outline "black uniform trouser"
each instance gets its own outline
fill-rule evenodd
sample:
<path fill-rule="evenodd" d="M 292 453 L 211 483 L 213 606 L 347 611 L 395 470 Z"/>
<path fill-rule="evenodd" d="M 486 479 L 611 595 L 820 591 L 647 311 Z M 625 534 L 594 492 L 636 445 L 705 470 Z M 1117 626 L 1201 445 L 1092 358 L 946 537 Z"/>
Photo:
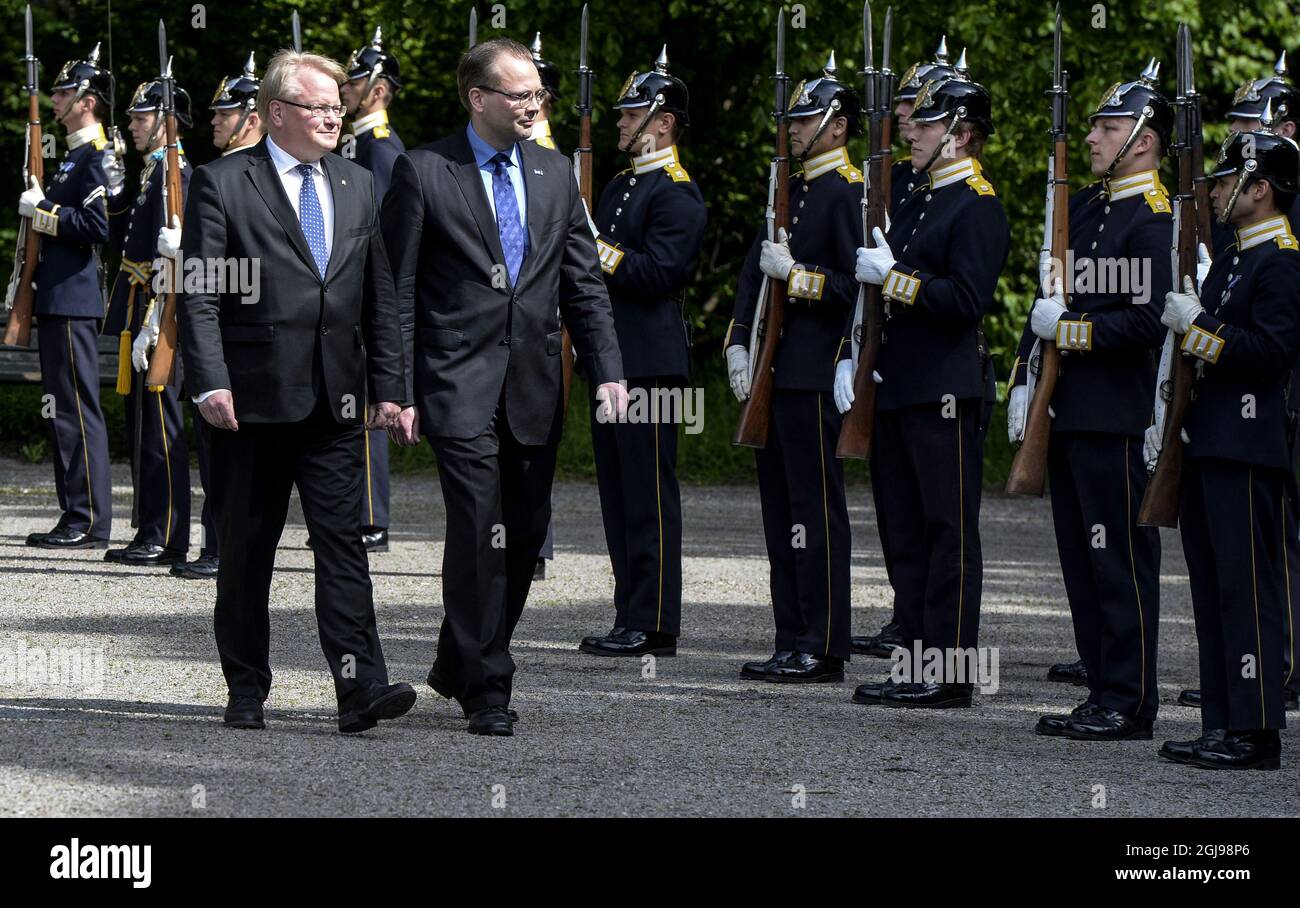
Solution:
<path fill-rule="evenodd" d="M 201 552 L 203 556 L 219 557 L 220 547 L 216 521 L 217 508 L 215 502 L 218 495 L 215 485 L 212 468 L 212 440 L 214 435 L 220 431 L 211 426 L 202 416 L 197 405 L 193 405 L 193 423 L 201 484 L 204 494 L 204 500 L 201 512 L 202 537 Z"/>
<path fill-rule="evenodd" d="M 1287 472 L 1285 483 L 1285 501 L 1283 507 L 1283 518 L 1285 534 L 1285 598 L 1286 608 L 1283 625 L 1284 646 L 1283 651 L 1283 675 L 1284 687 L 1293 692 L 1300 692 L 1300 671 L 1297 667 L 1297 658 L 1300 654 L 1297 645 L 1297 626 L 1300 621 L 1300 489 L 1297 484 L 1295 468 Z"/>
<path fill-rule="evenodd" d="M 133 468 L 133 479 L 139 486 L 133 491 L 138 500 L 136 533 L 133 542 L 137 544 L 155 544 L 182 554 L 188 551 L 191 513 L 188 448 L 184 431 L 184 418 L 180 398 L 180 378 L 172 385 L 164 385 L 160 391 L 151 391 L 145 383 L 145 373 L 130 369 L 130 393 L 126 400 L 126 423 L 127 445 Z M 137 293 L 130 328 L 132 339 L 138 338 L 148 300 Z M 139 430 L 140 450 L 136 451 L 137 421 Z"/>
<path fill-rule="evenodd" d="M 888 539 L 881 544 L 891 559 L 897 618 L 906 638 L 920 642 L 922 647 L 953 651 L 977 647 L 982 576 L 982 556 L 979 527 L 983 457 L 982 400 L 972 399 L 877 412 L 871 452 L 871 478 L 883 516 L 878 526 Z M 961 660 L 944 659 L 945 664 L 962 664 Z"/>
<path fill-rule="evenodd" d="M 1283 626 L 1286 563 L 1283 524 L 1284 471 L 1223 460 L 1188 458 L 1183 468 L 1179 526 L 1189 574 L 1199 652 L 1203 729 L 1241 730 L 1285 728 L 1282 676 Z"/>
<path fill-rule="evenodd" d="M 650 421 L 613 423 L 598 421 L 594 388 L 589 391 L 592 439 L 605 535 L 615 578 L 615 627 L 679 636 L 682 588 L 681 567 L 682 527 L 680 495 L 676 472 L 678 427 L 672 415 L 681 411 L 657 407 L 658 393 L 682 393 L 679 381 L 629 380 L 628 392 L 648 396 Z M 654 416 L 658 413 L 665 420 L 662 424 Z"/>
<path fill-rule="evenodd" d="M 270 688 L 268 603 L 277 545 L 283 531 L 293 487 L 297 486 L 306 524 L 313 543 L 316 615 L 320 640 L 340 702 L 356 690 L 373 682 L 387 683 L 387 671 L 376 627 L 367 555 L 359 531 L 363 428 L 337 424 L 323 394 L 310 415 L 300 422 L 267 424 L 242 421 L 237 431 L 213 429 L 210 471 L 219 495 L 214 498 L 221 552 L 215 613 L 215 638 L 230 693 L 265 699 Z"/>
<path fill-rule="evenodd" d="M 439 636 L 435 669 L 470 711 L 509 703 L 515 666 L 508 647 L 525 604 L 551 512 L 550 498 L 557 453 L 557 444 L 523 445 L 511 432 L 501 403 L 485 433 L 469 440 L 432 436 L 428 438 L 436 456 L 447 517 L 443 567 L 443 598 L 445 613 Z"/>
<path fill-rule="evenodd" d="M 842 419 L 825 391 L 775 389 L 772 396 L 771 415 L 766 447 L 755 451 L 767 551 L 770 564 L 770 585 L 776 629 L 775 649 L 848 659 L 850 630 L 850 574 L 851 540 L 842 467 L 835 454 Z"/>
<path fill-rule="evenodd" d="M 1153 720 L 1158 712 L 1157 663 L 1160 544 L 1158 529 L 1138 526 L 1136 521 L 1148 479 L 1142 456 L 1142 439 L 1117 434 L 1056 432 L 1050 438 L 1048 472 L 1057 547 L 1078 650 L 1087 670 L 1090 689 L 1088 701 L 1130 716 Z"/>
<path fill-rule="evenodd" d="M 39 317 L 38 340 L 44 402 L 52 411 L 45 414 L 49 424 L 57 493 L 61 514 L 56 526 L 85 533 L 94 538 L 108 540 L 111 529 L 111 481 L 107 430 L 100 404 L 100 377 L 98 355 L 99 319 L 44 315 Z"/>
<path fill-rule="evenodd" d="M 386 429 L 376 429 L 365 432 L 364 449 L 364 473 L 361 518 L 361 525 L 366 528 L 387 529 L 390 525 L 389 435 Z"/>

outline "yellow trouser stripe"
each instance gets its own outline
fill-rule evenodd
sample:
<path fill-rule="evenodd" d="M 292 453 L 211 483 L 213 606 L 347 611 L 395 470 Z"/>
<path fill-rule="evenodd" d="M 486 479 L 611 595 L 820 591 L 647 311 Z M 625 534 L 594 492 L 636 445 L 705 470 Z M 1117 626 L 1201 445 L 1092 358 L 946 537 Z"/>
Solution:
<path fill-rule="evenodd" d="M 370 431 L 363 427 L 363 434 L 365 441 L 364 449 L 365 455 L 366 493 L 369 518 L 369 526 L 374 526 L 374 500 L 372 470 L 371 466 Z M 369 411 L 367 407 L 365 422 L 369 421 Z"/>
<path fill-rule="evenodd" d="M 1295 671 L 1296 651 L 1295 631 L 1292 619 L 1292 596 L 1290 587 L 1286 519 L 1287 495 L 1284 487 L 1281 503 L 1282 527 L 1282 559 L 1286 592 L 1288 637 L 1290 641 L 1291 649 L 1290 668 L 1284 681 L 1284 685 L 1289 685 Z"/>
<path fill-rule="evenodd" d="M 1267 727 L 1265 704 L 1263 669 L 1263 651 L 1260 627 L 1258 593 L 1256 573 L 1256 560 L 1254 540 L 1253 491 L 1253 468 L 1248 467 L 1248 481 L 1247 485 L 1249 522 L 1247 529 L 1249 536 L 1251 549 L 1252 589 L 1255 616 L 1257 643 L 1257 678 L 1259 682 L 1261 714 L 1260 729 Z"/>
<path fill-rule="evenodd" d="M 955 421 L 957 430 L 958 470 L 959 516 L 959 579 L 957 629 L 956 649 L 961 649 L 962 618 L 964 607 L 964 578 L 965 572 L 964 527 L 964 489 L 962 437 L 962 417 L 960 413 Z"/>
<path fill-rule="evenodd" d="M 656 420 L 654 428 L 655 462 L 658 529 L 658 608 L 656 624 L 656 632 L 661 631 L 662 627 L 663 577 L 663 529 L 660 472 L 659 439 L 659 426 Z M 659 388 L 657 382 L 655 388 Z"/>
<path fill-rule="evenodd" d="M 1139 712 L 1145 701 L 1145 630 L 1141 596 L 1136 574 L 1132 535 L 1133 520 L 1131 506 L 1132 500 L 1129 467 L 1129 453 L 1130 441 L 1126 438 L 1123 467 L 1126 480 L 1126 520 L 1131 576 L 1138 608 L 1141 675 L 1140 688 L 1141 692 L 1138 707 Z"/>
<path fill-rule="evenodd" d="M 170 460 L 170 451 L 162 399 L 162 391 L 154 392 L 157 400 L 160 423 L 160 432 L 167 472 L 167 517 L 164 547 L 170 548 L 172 528 L 173 500 L 172 483 L 172 468 Z M 141 452 L 136 451 L 137 457 L 141 456 Z"/>
<path fill-rule="evenodd" d="M 89 535 L 94 526 L 94 511 L 88 448 L 81 405 L 79 389 L 79 378 L 76 367 L 71 331 L 71 321 L 67 321 L 67 333 L 69 356 L 69 360 L 73 373 L 74 394 L 76 401 L 83 448 L 83 452 L 86 474 L 86 484 L 90 522 L 87 532 Z"/>
<path fill-rule="evenodd" d="M 826 542 L 827 586 L 827 619 L 825 655 L 829 655 L 831 640 L 831 623 L 833 611 L 833 597 L 831 555 L 831 539 L 829 528 L 825 451 L 824 442 L 824 434 L 822 426 L 822 405 L 821 392 L 817 392 L 817 433 L 819 441 L 819 462 L 821 473 L 823 500 L 824 530 Z"/>

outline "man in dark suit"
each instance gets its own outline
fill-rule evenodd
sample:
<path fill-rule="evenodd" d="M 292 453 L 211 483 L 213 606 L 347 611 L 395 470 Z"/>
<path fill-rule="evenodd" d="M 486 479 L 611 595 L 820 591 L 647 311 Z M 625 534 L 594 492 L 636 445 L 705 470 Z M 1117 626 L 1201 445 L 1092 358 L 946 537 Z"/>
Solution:
<path fill-rule="evenodd" d="M 408 711 L 417 697 L 409 684 L 389 684 L 374 617 L 372 589 L 359 524 L 363 415 L 369 404 L 374 427 L 394 422 L 406 397 L 400 327 L 370 176 L 365 169 L 334 154 L 343 112 L 337 88 L 346 78 L 336 61 L 284 50 L 271 60 L 256 102 L 269 136 L 248 152 L 221 158 L 195 171 L 181 240 L 184 259 L 260 265 L 262 273 L 275 276 L 248 289 L 218 286 L 213 274 L 198 293 L 189 288 L 181 312 L 186 381 L 213 433 L 211 471 L 221 493 L 216 502 L 222 566 L 218 574 L 215 633 L 230 696 L 225 722 L 235 728 L 263 728 L 262 705 L 270 688 L 268 603 L 275 553 L 295 483 L 314 545 L 317 617 L 321 643 L 335 681 L 341 732 L 360 732 Z"/>
<path fill-rule="evenodd" d="M 445 614 L 429 685 L 443 696 L 459 700 L 473 734 L 512 735 L 510 638 L 525 603 L 550 516 L 550 494 L 561 427 L 561 315 L 575 344 L 583 370 L 597 384 L 596 403 L 608 415 L 625 414 L 627 396 L 612 315 L 587 217 L 566 157 L 527 141 L 545 95 L 528 49 L 504 37 L 480 43 L 466 53 L 457 69 L 460 98 L 470 115 L 469 127 L 399 158 L 383 211 L 384 234 L 393 269 L 412 375 L 406 392 L 416 405 L 403 411 L 395 434 L 401 443 L 414 444 L 423 432 L 436 453 L 448 520 L 443 568 Z"/>

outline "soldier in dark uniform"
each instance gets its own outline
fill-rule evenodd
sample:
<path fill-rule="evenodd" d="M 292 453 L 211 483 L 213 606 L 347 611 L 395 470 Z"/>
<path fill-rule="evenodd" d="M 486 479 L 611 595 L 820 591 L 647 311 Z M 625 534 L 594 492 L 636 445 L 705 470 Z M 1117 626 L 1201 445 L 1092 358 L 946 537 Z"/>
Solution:
<path fill-rule="evenodd" d="M 255 146 L 265 132 L 255 107 L 260 82 L 256 75 L 254 54 L 250 52 L 241 73 L 221 79 L 208 110 L 212 111 L 213 144 L 224 156 L 244 152 Z M 213 430 L 195 406 L 193 424 L 201 484 L 204 491 L 204 501 L 201 513 L 202 540 L 198 559 L 171 566 L 171 575 L 187 579 L 215 579 L 219 569 L 219 544 L 215 521 L 215 500 L 218 494 L 211 475 L 211 443 Z M 158 235 L 158 251 L 160 256 L 173 257 L 179 253 L 181 229 L 166 227 Z"/>
<path fill-rule="evenodd" d="M 1300 99 L 1287 78 L 1286 53 L 1281 52 L 1272 76 L 1245 82 L 1235 94 L 1233 103 L 1226 117 L 1232 132 L 1268 131 L 1280 136 L 1294 139 L 1297 131 L 1297 118 L 1300 114 Z M 1284 622 L 1283 679 L 1285 704 L 1288 710 L 1297 709 L 1300 704 L 1300 672 L 1296 671 L 1297 645 L 1294 630 L 1300 617 L 1300 495 L 1295 479 L 1296 471 L 1288 471 L 1286 505 L 1283 513 L 1287 554 L 1285 567 L 1287 618 Z M 1294 370 L 1288 396 L 1289 441 L 1294 461 L 1297 456 L 1296 431 L 1300 424 L 1300 370 Z M 1215 219 L 1212 228 L 1214 255 L 1220 255 L 1236 241 L 1235 230 Z M 1198 708 L 1202 705 L 1200 689 L 1185 689 L 1179 694 L 1178 703 Z M 1293 226 L 1300 221 L 1300 201 L 1293 202 L 1288 216 Z M 1208 255 L 1203 253 L 1201 270 L 1208 269 Z"/>
<path fill-rule="evenodd" d="M 1216 769 L 1277 769 L 1280 765 L 1280 729 L 1285 727 L 1283 660 L 1287 561 L 1283 538 L 1287 475 L 1294 463 L 1288 440 L 1287 391 L 1300 349 L 1300 248 L 1287 215 L 1299 191 L 1300 151 L 1293 140 L 1261 131 L 1234 134 L 1226 141 L 1210 177 L 1216 181 L 1210 194 L 1218 218 L 1236 228 L 1237 240 L 1215 258 L 1198 295 L 1189 277 L 1181 291 L 1167 294 L 1162 322 L 1183 336 L 1181 350 L 1197 360 L 1192 397 L 1185 416 L 1179 528 L 1188 567 L 1199 650 L 1203 736 L 1191 741 L 1165 741 L 1159 755 L 1176 762 Z M 1147 437 L 1148 459 L 1158 456 L 1159 442 L 1153 426 Z"/>
<path fill-rule="evenodd" d="M 1174 117 L 1171 105 L 1157 90 L 1158 65 L 1153 61 L 1137 80 L 1112 86 L 1090 117 L 1089 146 L 1092 173 L 1102 179 L 1071 196 L 1068 215 L 1071 263 L 1042 263 L 1039 293 L 1020 341 L 1009 394 L 1008 433 L 1013 444 L 1022 439 L 1029 402 L 1028 373 L 1042 340 L 1054 342 L 1061 351 L 1061 366 L 1053 396 L 1048 471 L 1057 546 L 1077 643 L 1089 684 L 1089 697 L 1069 714 L 1042 716 L 1036 733 L 1088 740 L 1150 739 L 1159 703 L 1156 673 L 1160 547 L 1158 529 L 1136 523 L 1148 479 L 1141 450 L 1143 434 L 1152 421 L 1156 361 L 1166 332 L 1159 321 L 1165 294 L 1172 288 L 1168 257 L 1172 241 L 1172 206 L 1159 178 L 1159 163 L 1171 139 Z M 1068 309 L 1061 294 L 1062 280 L 1070 281 Z"/>
<path fill-rule="evenodd" d="M 183 564 L 189 546 L 190 514 L 189 462 L 178 377 L 173 385 L 145 387 L 150 352 L 158 340 L 163 296 L 154 292 L 154 276 L 160 231 L 168 225 L 167 201 L 164 197 L 167 135 L 162 114 L 163 85 L 157 80 L 139 85 L 127 110 L 134 147 L 145 155 L 138 194 L 120 193 L 109 206 L 111 243 L 121 250 L 121 267 L 113 287 L 104 333 L 121 335 L 117 392 L 126 396 L 128 449 L 132 457 L 138 517 L 136 535 L 128 547 L 106 551 L 105 560 L 138 567 Z M 177 86 L 173 97 L 178 128 L 191 126 L 189 94 Z M 182 150 L 179 157 L 182 210 L 191 172 Z"/>
<path fill-rule="evenodd" d="M 683 313 L 683 289 L 694 271 L 708 217 L 701 192 L 679 161 L 678 142 L 689 121 L 687 86 L 669 73 L 665 47 L 652 71 L 629 80 L 614 107 L 618 112 L 619 150 L 631 156 L 632 167 L 619 173 L 603 190 L 594 216 L 600 260 L 611 301 L 631 399 L 646 401 L 647 420 L 610 423 L 598 419 L 593 396 L 591 430 L 605 532 L 615 579 L 613 629 L 606 635 L 583 638 L 581 651 L 606 656 L 674 655 L 680 630 L 682 517 L 676 469 L 679 412 L 671 395 L 685 393 L 690 371 L 689 340 Z"/>
<path fill-rule="evenodd" d="M 104 131 L 103 121 L 112 109 L 114 78 L 99 62 L 98 44 L 85 61 L 69 61 L 56 76 L 50 92 L 55 117 L 67 131 L 67 151 L 44 190 L 34 182 L 19 198 L 19 215 L 32 218 L 31 228 L 41 235 L 41 259 L 35 275 L 39 354 L 44 399 L 52 401 L 52 412 L 47 413 L 61 516 L 52 531 L 29 534 L 25 544 L 43 549 L 106 548 L 111 530 L 111 483 L 107 434 L 99 398 L 98 338 L 106 307 L 101 247 L 109 238 L 107 196 L 120 189 L 124 170 Z"/>
<path fill-rule="evenodd" d="M 383 48 L 381 28 L 377 27 L 369 46 L 354 50 L 346 68 L 348 79 L 340 88 L 340 97 L 353 120 L 352 131 L 355 138 L 355 160 L 373 174 L 376 204 L 381 204 L 389 185 L 396 160 L 406 150 L 402 141 L 390 124 L 388 110 L 401 83 L 399 61 Z M 361 532 L 366 549 L 371 552 L 387 552 L 389 547 L 390 505 L 389 436 L 386 429 L 371 429 L 366 432 L 364 458 L 364 493 L 362 497 Z"/>
<path fill-rule="evenodd" d="M 770 424 L 765 448 L 755 451 L 776 630 L 774 654 L 767 660 L 744 663 L 741 677 L 782 682 L 840 682 L 849 657 L 851 540 L 841 461 L 834 455 L 842 420 L 830 398 L 844 325 L 858 294 L 853 272 L 854 250 L 861 241 L 862 175 L 847 153 L 846 139 L 860 131 L 861 102 L 849 86 L 837 80 L 833 53 L 820 77 L 796 87 L 789 112 L 791 153 L 802 162 L 802 171 L 790 180 L 791 235 L 756 239 L 742 268 L 733 318 L 724 345 L 732 391 L 742 402 L 749 396 L 756 308 L 763 276 L 787 286 L 784 322 L 775 355 Z"/>
<path fill-rule="evenodd" d="M 957 70 L 949 63 L 946 36 L 942 36 L 933 61 L 928 63 L 914 63 L 900 78 L 894 100 L 895 108 L 896 133 L 901 144 L 909 149 L 910 117 L 917 95 L 926 81 L 957 76 Z M 876 634 L 851 637 L 851 649 L 853 653 L 889 659 L 894 649 L 908 645 L 898 621 L 895 603 L 894 612 L 890 619 Z M 891 183 L 890 216 L 894 213 L 903 199 L 912 193 L 921 177 L 913 168 L 910 154 L 906 154 L 893 162 L 891 170 Z M 877 523 L 881 518 L 880 501 L 875 502 Z M 884 558 L 887 575 L 890 571 L 890 558 L 885 553 Z M 958 63 L 965 70 L 965 50 Z"/>
<path fill-rule="evenodd" d="M 1002 205 L 983 173 L 978 156 L 993 129 L 988 90 L 960 75 L 926 83 L 917 96 L 910 126 L 914 167 L 926 177 L 899 206 L 887 237 L 876 229 L 873 248 L 857 249 L 856 279 L 883 286 L 887 318 L 875 378 L 879 382 L 870 469 L 880 512 L 881 547 L 890 560 L 899 623 L 912 652 L 930 650 L 943 657 L 942 671 L 922 673 L 920 664 L 883 683 L 860 685 L 853 702 L 902 707 L 969 707 L 974 681 L 961 667 L 976 653 L 982 573 L 979 525 L 988 352 L 981 328 L 1009 249 L 1009 229 Z M 850 320 L 834 384 L 837 409 L 845 412 L 853 402 Z"/>

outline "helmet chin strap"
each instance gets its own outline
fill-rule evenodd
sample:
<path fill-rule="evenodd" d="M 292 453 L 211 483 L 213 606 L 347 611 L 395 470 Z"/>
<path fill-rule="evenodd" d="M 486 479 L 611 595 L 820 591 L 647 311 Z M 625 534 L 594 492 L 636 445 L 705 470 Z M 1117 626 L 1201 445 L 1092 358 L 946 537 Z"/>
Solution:
<path fill-rule="evenodd" d="M 1154 112 L 1150 106 L 1145 106 L 1137 120 L 1128 138 L 1108 167 L 1102 177 L 1103 186 L 1108 186 L 1116 168 L 1130 150 L 1136 141 L 1141 130 Z"/>
<path fill-rule="evenodd" d="M 229 150 L 240 134 L 245 127 L 249 117 L 254 109 L 254 101 L 251 99 L 242 105 L 240 117 L 236 124 L 223 148 L 223 152 Z"/>
<path fill-rule="evenodd" d="M 937 145 L 924 166 L 919 172 L 927 173 L 937 160 L 953 135 L 957 126 L 964 120 L 966 110 L 965 106 L 960 106 L 954 111 L 954 115 Z"/>
<path fill-rule="evenodd" d="M 829 123 L 841 108 L 841 102 L 837 99 L 833 99 L 824 113 L 811 139 L 807 144 L 803 153 L 797 157 L 800 163 L 804 162 L 824 132 Z"/>
<path fill-rule="evenodd" d="M 147 148 L 152 148 L 165 119 L 161 107 L 155 110 L 156 113 L 155 122 L 149 134 L 146 142 Z"/>
<path fill-rule="evenodd" d="M 662 93 L 657 93 L 653 101 L 649 106 L 645 115 L 635 131 L 628 140 L 626 152 L 635 157 L 640 154 L 636 147 L 637 142 L 650 121 L 657 113 L 665 100 Z"/>
<path fill-rule="evenodd" d="M 1223 213 L 1218 218 L 1218 223 L 1225 226 L 1229 224 L 1229 219 L 1239 196 L 1244 187 L 1247 180 L 1257 168 L 1257 161 L 1248 158 L 1244 163 L 1225 206 Z"/>

